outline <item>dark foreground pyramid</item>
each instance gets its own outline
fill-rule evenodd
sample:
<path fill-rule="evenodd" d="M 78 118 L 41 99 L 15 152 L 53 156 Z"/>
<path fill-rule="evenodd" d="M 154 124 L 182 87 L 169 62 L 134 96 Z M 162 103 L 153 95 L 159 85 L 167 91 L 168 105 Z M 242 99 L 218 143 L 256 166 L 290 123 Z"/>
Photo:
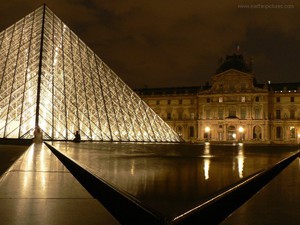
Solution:
<path fill-rule="evenodd" d="M 48 8 L 44 5 L 0 33 L 0 138 L 32 138 L 35 127 L 40 127 L 44 135 L 44 139 L 61 140 L 73 140 L 76 129 L 80 131 L 82 139 L 87 140 L 114 141 L 139 141 L 176 142 L 180 141 L 179 136 L 152 110 L 75 34 Z"/>

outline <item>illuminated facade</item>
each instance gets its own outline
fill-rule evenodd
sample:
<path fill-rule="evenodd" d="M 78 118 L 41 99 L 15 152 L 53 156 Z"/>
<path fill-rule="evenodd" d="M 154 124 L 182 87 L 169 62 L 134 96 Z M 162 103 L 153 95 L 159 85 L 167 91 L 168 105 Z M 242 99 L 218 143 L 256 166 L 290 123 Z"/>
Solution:
<path fill-rule="evenodd" d="M 218 67 L 216 74 L 211 77 L 211 84 L 199 87 L 144 89 L 137 90 L 137 92 L 148 104 L 157 113 L 187 141 L 234 142 L 241 141 L 251 143 L 276 143 L 297 144 L 300 140 L 300 83 L 291 83 L 275 84 L 271 83 L 261 84 L 257 84 L 254 76 L 251 70 L 251 63 L 246 63 L 242 55 L 235 54 L 226 58 Z"/>
<path fill-rule="evenodd" d="M 149 107 L 88 47 L 48 8 L 44 5 L 0 33 L 0 138 L 32 138 L 35 127 L 40 127 L 43 133 L 44 139 L 63 140 L 73 140 L 76 129 L 80 131 L 82 140 L 117 141 L 139 141 L 176 142 L 180 141 L 180 137 Z"/>

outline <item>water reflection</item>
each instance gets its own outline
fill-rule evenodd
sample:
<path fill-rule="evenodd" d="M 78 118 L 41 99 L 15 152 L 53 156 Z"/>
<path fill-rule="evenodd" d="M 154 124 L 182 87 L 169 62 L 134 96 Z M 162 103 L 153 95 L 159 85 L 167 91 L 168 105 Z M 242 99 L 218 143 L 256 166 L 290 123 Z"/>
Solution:
<path fill-rule="evenodd" d="M 137 197 L 139 200 L 161 212 L 168 215 L 175 216 L 197 205 L 202 201 L 220 190 L 244 177 L 252 174 L 277 162 L 292 152 L 288 151 L 277 150 L 273 147 L 269 148 L 248 147 L 239 145 L 233 146 L 228 146 L 173 144 L 137 144 L 121 143 L 117 144 L 107 143 L 82 143 L 78 144 L 70 143 L 54 143 L 57 148 L 75 160 L 77 160 L 91 168 L 98 171 L 98 175 L 113 185 Z"/>
<path fill-rule="evenodd" d="M 243 178 L 244 163 L 245 159 L 244 153 L 244 149 L 243 145 L 238 145 L 238 153 L 237 157 L 238 163 L 238 169 L 239 177 L 242 178 Z"/>
<path fill-rule="evenodd" d="M 209 178 L 210 161 L 210 156 L 211 158 L 210 151 L 210 144 L 205 143 L 204 148 L 204 168 L 203 166 L 204 170 L 204 176 L 205 180 L 208 180 Z"/>

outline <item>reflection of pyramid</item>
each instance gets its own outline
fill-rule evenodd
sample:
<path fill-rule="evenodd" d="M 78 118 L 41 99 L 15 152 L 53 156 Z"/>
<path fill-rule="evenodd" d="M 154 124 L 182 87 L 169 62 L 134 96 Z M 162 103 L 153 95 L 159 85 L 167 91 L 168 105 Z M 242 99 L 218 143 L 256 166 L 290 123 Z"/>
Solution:
<path fill-rule="evenodd" d="M 34 127 L 38 126 L 42 129 L 45 139 L 70 140 L 74 138 L 74 132 L 79 129 L 82 139 L 89 140 L 118 141 L 159 141 L 176 142 L 180 140 L 177 134 L 159 117 L 88 47 L 58 18 L 45 6 L 42 6 L 13 25 L 0 33 L 0 138 L 32 138 Z"/>

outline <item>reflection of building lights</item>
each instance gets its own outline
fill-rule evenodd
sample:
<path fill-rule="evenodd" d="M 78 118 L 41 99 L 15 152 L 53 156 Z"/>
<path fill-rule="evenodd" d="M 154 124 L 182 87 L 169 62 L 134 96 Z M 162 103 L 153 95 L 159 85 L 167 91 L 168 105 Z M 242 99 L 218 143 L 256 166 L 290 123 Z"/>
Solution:
<path fill-rule="evenodd" d="M 204 159 L 204 176 L 205 180 L 208 180 L 209 179 L 209 175 L 210 163 L 210 159 L 206 159 L 208 158 Z"/>
<path fill-rule="evenodd" d="M 239 177 L 242 178 L 243 178 L 244 161 L 245 160 L 243 146 L 241 145 L 239 145 L 238 150 L 239 148 L 238 153 L 237 159 L 238 161 L 238 167 Z"/>

